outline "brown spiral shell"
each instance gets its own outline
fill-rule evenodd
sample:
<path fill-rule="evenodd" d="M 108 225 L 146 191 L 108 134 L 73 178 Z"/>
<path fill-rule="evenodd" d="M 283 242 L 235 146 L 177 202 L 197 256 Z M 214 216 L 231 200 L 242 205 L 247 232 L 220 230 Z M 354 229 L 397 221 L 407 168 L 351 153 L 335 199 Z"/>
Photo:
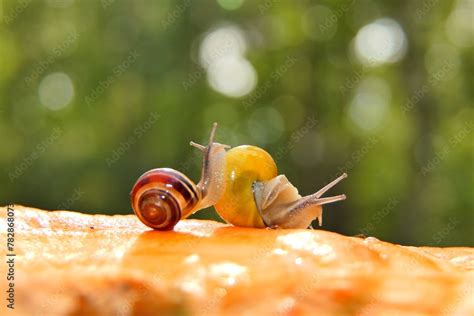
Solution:
<path fill-rule="evenodd" d="M 200 199 L 200 192 L 192 181 L 183 174 L 175 170 L 168 168 L 157 168 L 145 172 L 136 182 L 131 192 L 131 202 L 133 210 L 140 220 L 146 225 L 157 230 L 171 230 L 179 220 L 191 214 Z"/>

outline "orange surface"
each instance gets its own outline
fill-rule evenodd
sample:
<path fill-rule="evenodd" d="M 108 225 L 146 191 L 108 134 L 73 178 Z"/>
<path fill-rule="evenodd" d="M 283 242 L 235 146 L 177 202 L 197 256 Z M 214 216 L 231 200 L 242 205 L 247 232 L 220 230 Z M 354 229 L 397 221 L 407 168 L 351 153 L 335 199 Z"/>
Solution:
<path fill-rule="evenodd" d="M 149 231 L 134 215 L 122 216 L 88 215 L 65 211 L 49 212 L 15 205 L 15 250 L 16 254 L 15 279 L 15 311 L 7 313 L 5 303 L 1 306 L 2 315 L 274 315 L 474 315 L 474 248 L 450 248 L 406 247 L 383 242 L 373 238 L 362 239 L 319 230 L 275 230 L 239 228 L 211 221 L 182 220 L 173 231 L 161 232 Z M 0 208 L 0 234 L 6 239 L 6 208 Z M 0 290 L 5 293 L 7 283 L 3 278 L 6 273 L 6 264 L 0 264 L 1 275 Z M 1 250 L 4 258 L 6 249 L 2 244 Z"/>

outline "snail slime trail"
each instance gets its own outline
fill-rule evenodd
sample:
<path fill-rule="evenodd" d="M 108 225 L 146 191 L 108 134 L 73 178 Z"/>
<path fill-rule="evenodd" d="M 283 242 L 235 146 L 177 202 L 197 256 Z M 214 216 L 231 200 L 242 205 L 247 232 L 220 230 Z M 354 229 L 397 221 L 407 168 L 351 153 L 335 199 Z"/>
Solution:
<path fill-rule="evenodd" d="M 7 223 L 6 256 L 5 261 L 7 266 L 6 273 L 7 288 L 6 293 L 7 308 L 14 309 L 15 299 L 15 282 L 14 284 L 15 276 L 15 257 L 14 246 L 15 242 L 14 238 L 15 228 L 14 222 L 15 218 L 14 204 L 7 206 Z"/>

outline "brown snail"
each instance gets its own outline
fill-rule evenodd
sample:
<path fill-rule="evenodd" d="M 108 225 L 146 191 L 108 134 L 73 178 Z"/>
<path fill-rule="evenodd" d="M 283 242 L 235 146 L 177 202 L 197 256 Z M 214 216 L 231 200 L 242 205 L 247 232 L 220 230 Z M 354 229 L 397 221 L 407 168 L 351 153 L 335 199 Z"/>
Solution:
<path fill-rule="evenodd" d="M 209 140 L 209 144 L 205 146 L 191 142 L 193 146 L 203 151 L 204 156 L 201 179 L 197 184 L 180 172 L 169 168 L 160 168 L 149 170 L 139 177 L 131 191 L 131 202 L 134 212 L 145 225 L 158 230 L 171 230 L 180 219 L 184 218 L 201 209 L 214 205 L 223 193 L 224 187 L 225 149 L 229 146 L 213 142 L 217 125 L 215 122 Z"/>

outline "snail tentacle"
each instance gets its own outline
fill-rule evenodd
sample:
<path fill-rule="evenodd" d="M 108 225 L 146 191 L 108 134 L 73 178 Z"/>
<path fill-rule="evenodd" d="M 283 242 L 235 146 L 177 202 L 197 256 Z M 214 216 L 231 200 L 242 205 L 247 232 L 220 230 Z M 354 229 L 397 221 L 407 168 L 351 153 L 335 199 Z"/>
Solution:
<path fill-rule="evenodd" d="M 203 152 L 206 150 L 206 146 L 196 143 L 192 141 L 190 141 L 190 145 L 198 149 Z"/>
<path fill-rule="evenodd" d="M 288 180 L 284 175 L 280 175 L 268 181 L 260 182 L 255 182 L 253 187 L 255 202 L 264 222 L 268 227 L 277 226 L 284 228 L 307 228 L 316 217 L 321 225 L 322 223 L 322 205 L 339 201 L 346 199 L 344 194 L 331 197 L 320 198 L 323 194 L 343 179 L 347 177 L 345 173 L 315 193 L 304 197 L 299 194 L 297 189 Z"/>
<path fill-rule="evenodd" d="M 195 211 L 214 205 L 219 200 L 223 193 L 225 188 L 225 173 L 226 161 L 225 157 L 226 151 L 230 146 L 214 142 L 215 135 L 217 127 L 217 123 L 214 123 L 210 134 L 209 141 L 207 146 L 202 145 L 191 141 L 190 145 L 202 151 L 204 155 L 200 181 L 198 182 L 197 187 L 200 191 L 202 199 L 196 207 Z"/>

